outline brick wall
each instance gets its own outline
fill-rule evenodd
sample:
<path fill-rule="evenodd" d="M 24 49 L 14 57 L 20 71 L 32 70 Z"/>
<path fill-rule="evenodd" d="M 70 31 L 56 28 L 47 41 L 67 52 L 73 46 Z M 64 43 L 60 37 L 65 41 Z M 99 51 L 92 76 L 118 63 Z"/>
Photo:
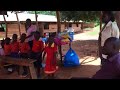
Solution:
<path fill-rule="evenodd" d="M 8 37 L 12 37 L 13 34 L 17 34 L 19 37 L 19 31 L 18 24 L 8 24 Z M 49 29 L 44 29 L 44 33 L 47 32 L 57 32 L 57 24 L 50 24 L 49 27 Z M 76 24 L 72 24 L 73 29 L 74 27 L 75 32 L 78 31 L 82 30 L 81 29 L 81 23 L 80 25 L 79 23 L 77 28 Z M 22 33 L 26 33 L 25 29 L 25 25 L 24 24 L 20 24 L 21 32 Z M 93 28 L 94 27 L 94 23 L 91 23 L 89 24 L 86 23 L 82 25 L 85 27 L 92 27 Z M 0 38 L 5 38 L 5 32 L 0 32 Z M 61 30 L 62 32 L 65 28 L 65 24 L 61 24 Z"/>

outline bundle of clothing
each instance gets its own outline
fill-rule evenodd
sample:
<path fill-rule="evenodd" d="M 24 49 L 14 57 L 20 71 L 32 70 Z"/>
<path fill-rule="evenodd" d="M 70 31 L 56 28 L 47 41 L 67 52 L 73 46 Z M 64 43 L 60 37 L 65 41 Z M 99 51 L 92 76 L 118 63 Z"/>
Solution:
<path fill-rule="evenodd" d="M 69 32 L 62 32 L 58 34 L 55 38 L 55 42 L 58 46 L 61 45 L 70 44 L 68 43 L 72 42 L 71 38 L 68 33 Z"/>

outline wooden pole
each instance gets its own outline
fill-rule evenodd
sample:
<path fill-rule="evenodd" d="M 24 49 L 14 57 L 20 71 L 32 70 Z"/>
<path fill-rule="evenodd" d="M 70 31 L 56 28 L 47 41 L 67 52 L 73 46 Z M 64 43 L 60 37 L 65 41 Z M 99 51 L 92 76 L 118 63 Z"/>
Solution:
<path fill-rule="evenodd" d="M 6 33 L 5 37 L 7 37 L 8 29 L 6 19 L 4 14 L 3 17 L 5 22 L 6 28 Z"/>
<path fill-rule="evenodd" d="M 17 12 L 15 12 L 18 24 L 19 32 L 20 37 L 21 35 L 21 33 L 20 24 Z"/>
<path fill-rule="evenodd" d="M 61 27 L 60 16 L 60 12 L 58 11 L 56 11 L 57 21 L 57 25 L 58 29 L 57 27 L 57 33 L 61 32 Z"/>
<path fill-rule="evenodd" d="M 60 16 L 60 12 L 58 11 L 56 11 L 57 21 L 57 33 L 60 33 L 61 31 L 61 27 Z M 59 51 L 61 63 L 62 63 L 62 49 L 61 45 L 57 48 L 59 48 Z"/>
<path fill-rule="evenodd" d="M 36 11 L 35 10 L 35 15 L 36 21 L 37 31 L 39 29 L 38 26 L 38 22 L 37 18 L 38 16 Z"/>

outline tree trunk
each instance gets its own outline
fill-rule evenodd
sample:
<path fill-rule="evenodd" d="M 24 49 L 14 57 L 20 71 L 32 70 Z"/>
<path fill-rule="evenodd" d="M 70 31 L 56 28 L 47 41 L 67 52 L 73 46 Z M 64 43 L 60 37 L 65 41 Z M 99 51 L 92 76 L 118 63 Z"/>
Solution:
<path fill-rule="evenodd" d="M 81 22 L 81 32 L 83 32 L 84 27 L 83 26 L 83 22 Z"/>
<path fill-rule="evenodd" d="M 60 16 L 60 12 L 58 11 L 56 11 L 57 21 L 57 33 L 60 33 L 61 31 L 61 27 Z M 62 64 L 62 49 L 61 45 L 58 47 L 60 56 L 61 62 Z"/>
<path fill-rule="evenodd" d="M 56 11 L 57 21 L 57 33 L 61 32 L 61 27 L 60 16 L 60 12 L 58 11 Z"/>

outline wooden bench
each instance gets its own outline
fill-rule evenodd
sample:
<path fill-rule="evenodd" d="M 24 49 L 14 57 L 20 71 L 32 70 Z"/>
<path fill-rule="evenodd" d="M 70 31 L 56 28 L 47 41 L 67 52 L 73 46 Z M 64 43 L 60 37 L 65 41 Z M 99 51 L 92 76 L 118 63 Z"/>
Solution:
<path fill-rule="evenodd" d="M 0 56 L 0 64 L 2 68 L 3 68 L 3 67 L 2 63 L 6 63 L 20 66 L 25 66 L 29 67 L 30 73 L 32 79 L 37 79 L 36 71 L 35 70 L 34 63 L 36 60 L 29 59 L 15 58 L 8 57 L 4 56 Z"/>

